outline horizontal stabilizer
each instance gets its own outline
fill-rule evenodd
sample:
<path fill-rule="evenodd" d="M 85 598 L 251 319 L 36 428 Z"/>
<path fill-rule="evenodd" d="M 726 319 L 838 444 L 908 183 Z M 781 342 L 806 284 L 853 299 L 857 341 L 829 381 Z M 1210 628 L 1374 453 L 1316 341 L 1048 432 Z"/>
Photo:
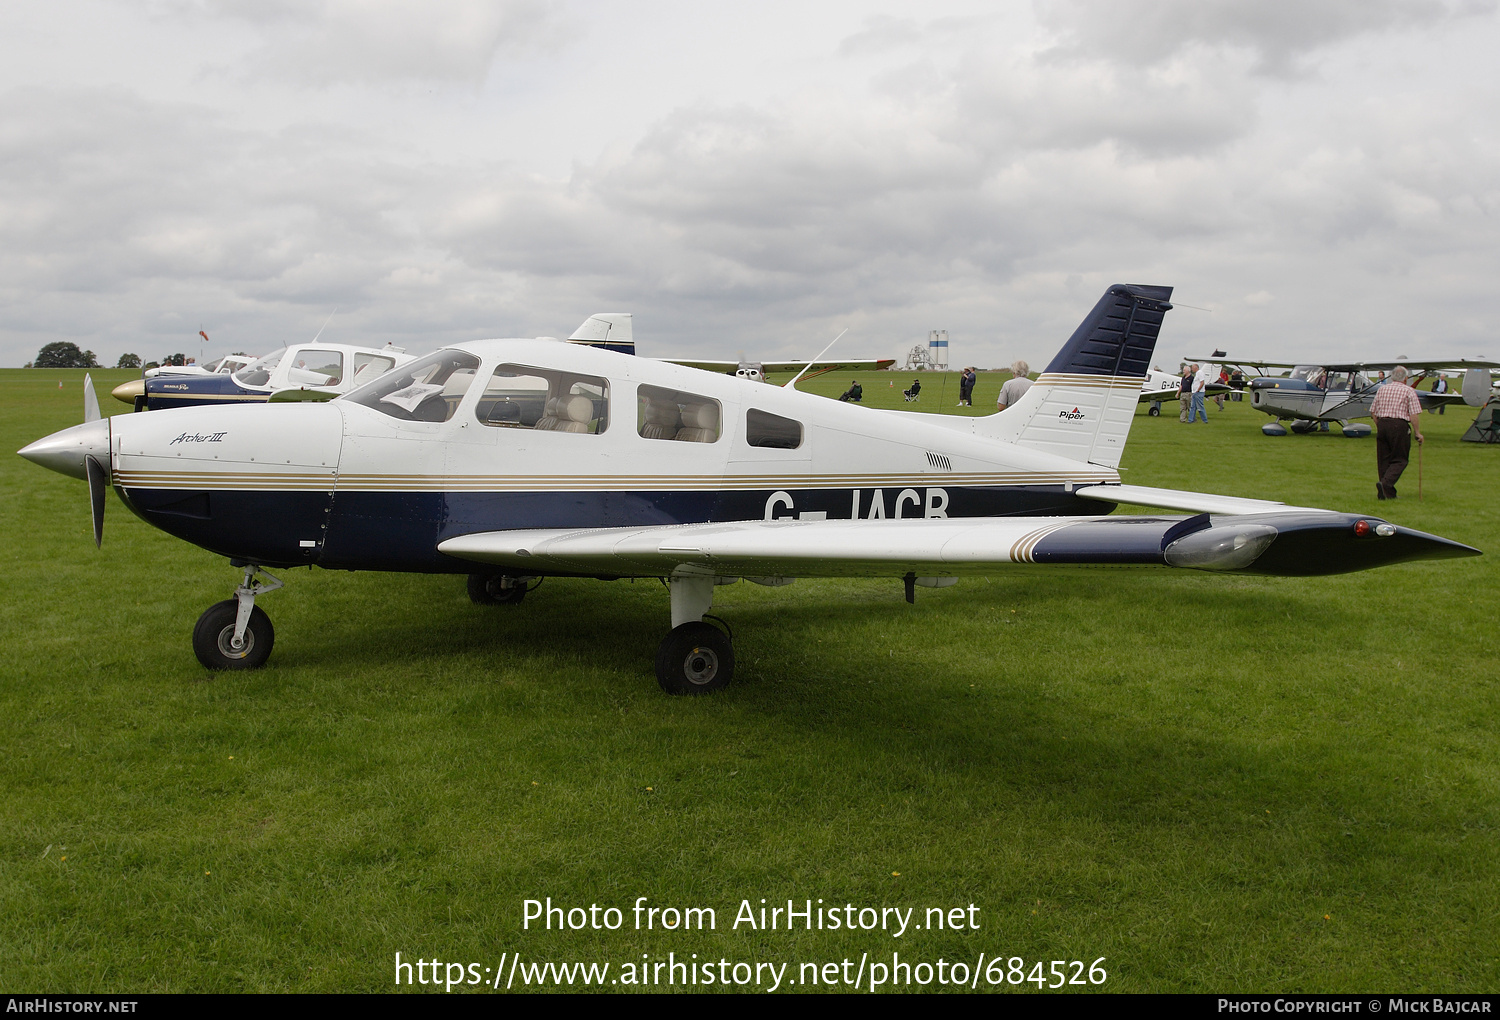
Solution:
<path fill-rule="evenodd" d="M 1101 484 L 1074 489 L 1074 495 L 1086 499 L 1115 504 L 1126 504 L 1164 509 L 1229 515 L 1305 511 L 1309 508 L 1288 505 L 1277 501 L 1242 498 L 1186 491 L 1122 484 Z"/>

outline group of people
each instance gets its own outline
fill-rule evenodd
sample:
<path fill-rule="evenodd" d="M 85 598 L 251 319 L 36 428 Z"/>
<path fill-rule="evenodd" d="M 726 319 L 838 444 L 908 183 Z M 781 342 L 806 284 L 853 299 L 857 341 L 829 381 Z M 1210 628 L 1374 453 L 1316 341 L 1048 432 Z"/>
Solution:
<path fill-rule="evenodd" d="M 1201 366 L 1196 363 L 1183 365 L 1179 389 L 1180 412 L 1179 421 L 1183 423 L 1195 423 L 1201 419 L 1202 423 L 1208 423 L 1206 411 L 1207 390 L 1210 383 L 1217 379 L 1222 381 L 1222 373 L 1215 370 L 1215 366 Z M 1219 410 L 1224 409 L 1222 392 L 1214 396 Z"/>
<path fill-rule="evenodd" d="M 1023 360 L 1019 360 L 1011 365 L 1012 377 L 1002 385 L 997 402 L 997 410 L 1002 410 L 1016 403 L 1032 384 L 1029 374 L 1029 365 Z M 969 366 L 960 371 L 959 406 L 973 406 L 973 394 L 977 381 L 977 367 Z M 838 399 L 845 402 L 862 402 L 863 390 L 858 380 L 852 380 L 851 385 Z M 918 399 L 921 391 L 921 379 L 914 379 L 911 387 L 903 391 L 903 395 L 908 402 Z"/>

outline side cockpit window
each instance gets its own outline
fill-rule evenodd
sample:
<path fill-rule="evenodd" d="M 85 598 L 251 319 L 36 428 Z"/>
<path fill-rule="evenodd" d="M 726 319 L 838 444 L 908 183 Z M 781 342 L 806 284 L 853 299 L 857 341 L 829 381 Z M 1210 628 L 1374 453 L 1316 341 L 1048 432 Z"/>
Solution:
<path fill-rule="evenodd" d="M 395 369 L 346 395 L 343 399 L 364 405 L 396 418 L 409 421 L 442 422 L 450 420 L 474 379 L 480 363 L 478 358 L 463 351 L 443 350 Z"/>
<path fill-rule="evenodd" d="M 803 431 L 802 424 L 795 420 L 756 409 L 748 409 L 746 419 L 746 441 L 749 446 L 776 449 L 797 449 L 802 445 Z"/>
<path fill-rule="evenodd" d="M 250 387 L 266 387 L 269 383 L 271 374 L 276 370 L 287 348 L 280 348 L 232 374 L 233 380 L 241 386 Z"/>
<path fill-rule="evenodd" d="M 475 410 L 480 422 L 489 426 L 600 435 L 608 428 L 609 386 L 605 379 L 537 367 L 508 364 L 496 367 Z"/>
<path fill-rule="evenodd" d="M 706 396 L 641 384 L 638 390 L 638 432 L 643 438 L 684 442 L 712 443 L 717 441 L 721 433 L 721 408 L 719 402 Z"/>

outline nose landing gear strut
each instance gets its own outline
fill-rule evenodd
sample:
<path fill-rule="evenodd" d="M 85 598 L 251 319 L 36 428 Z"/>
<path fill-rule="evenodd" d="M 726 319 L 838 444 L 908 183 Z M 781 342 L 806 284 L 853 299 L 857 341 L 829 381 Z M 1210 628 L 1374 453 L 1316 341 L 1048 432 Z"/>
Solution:
<path fill-rule="evenodd" d="M 192 640 L 194 652 L 201 664 L 211 670 L 240 670 L 260 668 L 267 660 L 274 644 L 274 629 L 266 613 L 254 604 L 256 596 L 281 588 L 284 583 L 254 564 L 243 564 L 245 575 L 243 583 L 235 589 L 235 597 L 215 604 L 205 611 L 195 625 Z"/>

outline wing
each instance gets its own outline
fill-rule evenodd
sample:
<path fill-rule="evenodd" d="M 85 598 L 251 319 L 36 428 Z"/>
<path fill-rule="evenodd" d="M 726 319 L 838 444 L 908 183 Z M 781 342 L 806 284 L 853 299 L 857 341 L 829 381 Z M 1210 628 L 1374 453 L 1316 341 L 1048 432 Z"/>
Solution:
<path fill-rule="evenodd" d="M 844 371 L 881 371 L 894 365 L 896 359 L 866 359 L 860 360 L 819 361 L 747 362 L 759 365 L 764 373 L 798 372 L 809 367 L 813 372 Z M 674 364 L 722 374 L 734 374 L 743 362 L 729 361 L 669 358 L 659 359 Z"/>
<path fill-rule="evenodd" d="M 891 368 L 895 363 L 895 359 L 858 359 L 854 360 L 821 361 L 811 362 L 803 361 L 761 362 L 763 370 L 768 373 L 798 372 L 807 367 L 810 374 L 834 371 L 879 371 Z"/>
<path fill-rule="evenodd" d="M 1477 359 L 1456 358 L 1433 360 L 1417 360 L 1405 359 L 1374 361 L 1340 362 L 1323 361 L 1311 358 L 1294 363 L 1220 357 L 1211 359 L 1186 357 L 1186 361 L 1208 362 L 1259 369 L 1268 368 L 1293 368 L 1311 364 L 1331 371 L 1346 371 L 1386 370 L 1401 366 L 1417 371 L 1463 371 L 1473 368 L 1500 369 L 1500 362 Z"/>
<path fill-rule="evenodd" d="M 1276 513 L 1248 513 L 1217 522 L 1205 513 L 1192 518 L 1123 516 L 882 520 L 784 520 L 601 529 L 553 529 L 483 532 L 447 539 L 437 547 L 448 556 L 501 566 L 518 572 L 618 576 L 664 576 L 696 573 L 756 578 L 989 574 L 1006 567 L 1029 564 L 1167 566 L 1296 576 L 1344 572 L 1413 559 L 1477 555 L 1477 549 L 1353 514 L 1286 508 Z"/>

